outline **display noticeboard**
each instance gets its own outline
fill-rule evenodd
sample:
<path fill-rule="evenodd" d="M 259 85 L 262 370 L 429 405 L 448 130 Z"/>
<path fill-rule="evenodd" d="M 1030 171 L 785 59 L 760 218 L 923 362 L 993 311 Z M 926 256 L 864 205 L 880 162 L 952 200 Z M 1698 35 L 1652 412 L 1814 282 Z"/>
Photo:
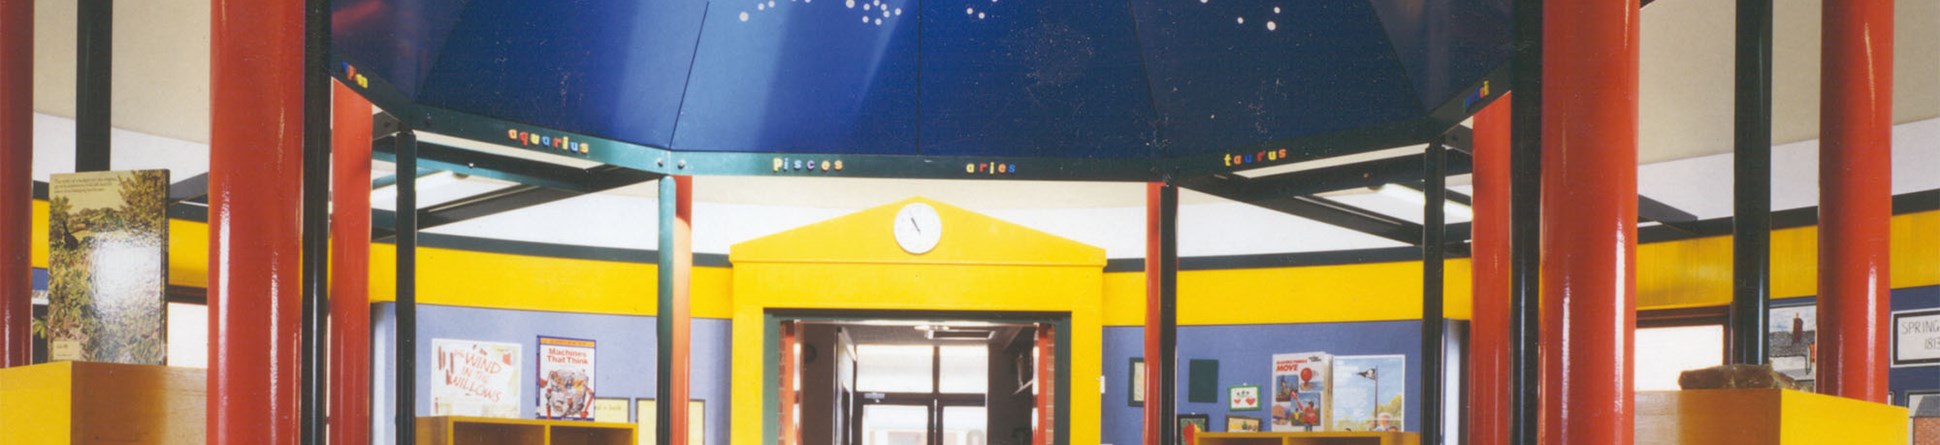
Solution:
<path fill-rule="evenodd" d="M 432 339 L 434 370 L 431 383 L 432 416 L 468 416 L 510 418 L 519 417 L 518 403 L 523 399 L 520 372 L 523 367 L 522 346 L 517 344 L 472 341 L 452 339 Z"/>
<path fill-rule="evenodd" d="M 1892 313 L 1893 339 L 1893 366 L 1940 366 L 1940 308 L 1926 310 L 1902 311 Z"/>
<path fill-rule="evenodd" d="M 50 360 L 107 362 L 152 365 L 166 364 L 166 304 L 168 227 L 166 212 L 168 170 L 141 170 L 58 174 L 51 177 L 49 199 L 49 307 L 47 323 Z"/>
<path fill-rule="evenodd" d="M 1273 397 L 1270 406 L 1270 430 L 1275 432 L 1294 431 L 1324 431 L 1330 414 L 1329 403 L 1331 392 L 1331 356 L 1323 352 L 1277 354 L 1273 356 Z"/>
<path fill-rule="evenodd" d="M 1816 381 L 1816 305 L 1793 302 L 1776 303 L 1769 311 L 1767 331 L 1769 358 L 1774 370 L 1805 384 Z"/>
<path fill-rule="evenodd" d="M 537 383 L 537 405 L 535 413 L 539 418 L 552 419 L 592 421 L 594 417 L 596 343 L 592 340 L 575 339 L 540 336 L 538 340 Z"/>

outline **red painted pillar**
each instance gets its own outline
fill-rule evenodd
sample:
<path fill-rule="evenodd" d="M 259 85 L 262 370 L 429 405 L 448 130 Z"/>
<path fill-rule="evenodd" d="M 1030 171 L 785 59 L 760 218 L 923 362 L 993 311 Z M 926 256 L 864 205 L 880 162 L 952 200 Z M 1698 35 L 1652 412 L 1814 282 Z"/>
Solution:
<path fill-rule="evenodd" d="M 371 441 L 370 395 L 371 373 L 369 267 L 371 236 L 371 184 L 373 121 L 371 104 L 345 85 L 333 82 L 332 182 L 334 210 L 331 216 L 332 271 L 330 277 L 330 392 L 329 396 L 330 424 L 328 435 L 331 445 L 368 445 Z"/>
<path fill-rule="evenodd" d="M 692 259 L 692 201 L 693 181 L 691 176 L 670 176 L 676 185 L 674 225 L 668 229 L 673 231 L 674 258 L 672 276 L 673 289 L 672 310 L 673 336 L 672 349 L 673 365 L 670 388 L 666 397 L 676 402 L 670 409 L 670 444 L 690 444 L 687 426 L 693 413 L 689 412 L 691 365 L 691 312 L 690 307 Z"/>
<path fill-rule="evenodd" d="M 1148 183 L 1146 256 L 1145 265 L 1147 299 L 1145 325 L 1145 358 L 1144 445 L 1162 445 L 1175 443 L 1176 426 L 1173 422 L 1175 393 L 1176 321 L 1176 273 L 1177 269 L 1176 228 L 1178 189 L 1168 183 Z"/>
<path fill-rule="evenodd" d="M 212 123 L 210 146 L 209 346 L 206 431 L 209 444 L 295 445 L 298 440 L 300 294 L 298 284 L 301 258 L 300 237 L 303 113 L 304 2 L 292 0 L 216 0 L 212 2 L 211 49 Z"/>
<path fill-rule="evenodd" d="M 1037 324 L 1035 343 L 1037 350 L 1035 369 L 1035 405 L 1037 412 L 1036 421 L 1037 427 L 1034 432 L 1032 445 L 1054 445 L 1056 436 L 1055 426 L 1056 414 L 1055 402 L 1058 382 L 1062 377 L 1056 374 L 1056 358 L 1058 354 L 1056 347 L 1056 326 L 1048 323 Z"/>
<path fill-rule="evenodd" d="M 1145 264 L 1146 292 L 1147 296 L 1144 327 L 1145 399 L 1142 409 L 1143 419 L 1143 445 L 1165 445 L 1162 427 L 1166 422 L 1155 396 L 1163 391 L 1161 383 L 1153 374 L 1160 356 L 1161 303 L 1160 282 L 1160 231 L 1161 209 L 1160 196 L 1163 183 L 1148 183 L 1146 214 L 1147 231 Z"/>
<path fill-rule="evenodd" d="M 1509 259 L 1511 243 L 1510 229 L 1511 135 L 1510 99 L 1506 95 L 1474 116 L 1473 158 L 1472 315 L 1470 343 L 1468 403 L 1470 443 L 1477 445 L 1508 445 L 1510 436 L 1510 407 L 1512 362 L 1509 294 L 1511 282 Z"/>
<path fill-rule="evenodd" d="M 30 327 L 32 316 L 30 271 L 32 202 L 32 99 L 34 12 L 34 0 L 0 0 L 0 368 L 28 365 L 32 360 L 32 343 Z"/>
<path fill-rule="evenodd" d="M 1819 389 L 1827 394 L 1882 403 L 1888 402 L 1888 336 L 1891 179 L 1892 74 L 1894 7 L 1893 0 L 1840 0 L 1824 2 L 1822 20 L 1820 195 L 1818 334 Z"/>
<path fill-rule="evenodd" d="M 1544 6 L 1544 88 L 1542 208 L 1548 209 L 1542 222 L 1541 289 L 1542 408 L 1541 443 L 1549 445 L 1630 445 L 1634 436 L 1633 390 L 1635 309 L 1635 245 L 1637 210 L 1637 137 L 1639 73 L 1639 5 L 1637 0 L 1551 0 Z"/>

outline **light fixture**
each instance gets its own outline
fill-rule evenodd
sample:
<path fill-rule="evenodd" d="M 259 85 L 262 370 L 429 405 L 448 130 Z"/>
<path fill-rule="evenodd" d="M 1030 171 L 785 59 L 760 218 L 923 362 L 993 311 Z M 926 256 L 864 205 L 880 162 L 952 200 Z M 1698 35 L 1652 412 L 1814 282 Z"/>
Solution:
<path fill-rule="evenodd" d="M 1400 200 L 1419 206 L 1425 206 L 1427 198 L 1423 192 L 1417 189 L 1390 183 L 1379 186 L 1374 189 L 1377 194 Z M 1473 219 L 1472 207 L 1455 201 L 1444 200 L 1444 208 L 1445 216 L 1450 219 Z"/>

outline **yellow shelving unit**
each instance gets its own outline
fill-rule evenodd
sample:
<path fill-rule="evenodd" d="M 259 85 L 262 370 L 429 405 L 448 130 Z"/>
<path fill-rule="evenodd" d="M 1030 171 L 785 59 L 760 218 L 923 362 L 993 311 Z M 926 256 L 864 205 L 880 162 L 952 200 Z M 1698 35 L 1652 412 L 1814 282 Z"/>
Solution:
<path fill-rule="evenodd" d="M 422 417 L 417 419 L 417 443 L 427 445 L 635 445 L 637 438 L 634 424 L 612 423 L 450 416 Z"/>
<path fill-rule="evenodd" d="M 1420 436 L 1416 433 L 1370 432 L 1258 432 L 1256 433 L 1200 433 L 1196 440 L 1196 445 L 1418 445 Z"/>
<path fill-rule="evenodd" d="M 1785 445 L 1832 444 L 1906 444 L 1909 425 L 1908 411 L 1902 407 L 1797 391 L 1769 389 L 1640 392 L 1636 398 L 1636 445 Z"/>
<path fill-rule="evenodd" d="M 82 362 L 57 362 L 29 366 L 0 369 L 0 444 L 13 445 L 66 444 L 169 444 L 200 445 L 205 443 L 206 373 L 200 369 L 175 367 Z"/>

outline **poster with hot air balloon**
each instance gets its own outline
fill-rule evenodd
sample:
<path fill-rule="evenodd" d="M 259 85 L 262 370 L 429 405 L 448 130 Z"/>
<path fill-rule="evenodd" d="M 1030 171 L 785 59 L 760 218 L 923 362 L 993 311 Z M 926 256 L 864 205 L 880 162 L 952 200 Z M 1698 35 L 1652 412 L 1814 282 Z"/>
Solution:
<path fill-rule="evenodd" d="M 1331 413 L 1330 405 L 1331 391 L 1331 356 L 1323 351 L 1309 353 L 1279 354 L 1273 355 L 1273 392 L 1270 407 L 1270 431 L 1324 431 Z"/>

